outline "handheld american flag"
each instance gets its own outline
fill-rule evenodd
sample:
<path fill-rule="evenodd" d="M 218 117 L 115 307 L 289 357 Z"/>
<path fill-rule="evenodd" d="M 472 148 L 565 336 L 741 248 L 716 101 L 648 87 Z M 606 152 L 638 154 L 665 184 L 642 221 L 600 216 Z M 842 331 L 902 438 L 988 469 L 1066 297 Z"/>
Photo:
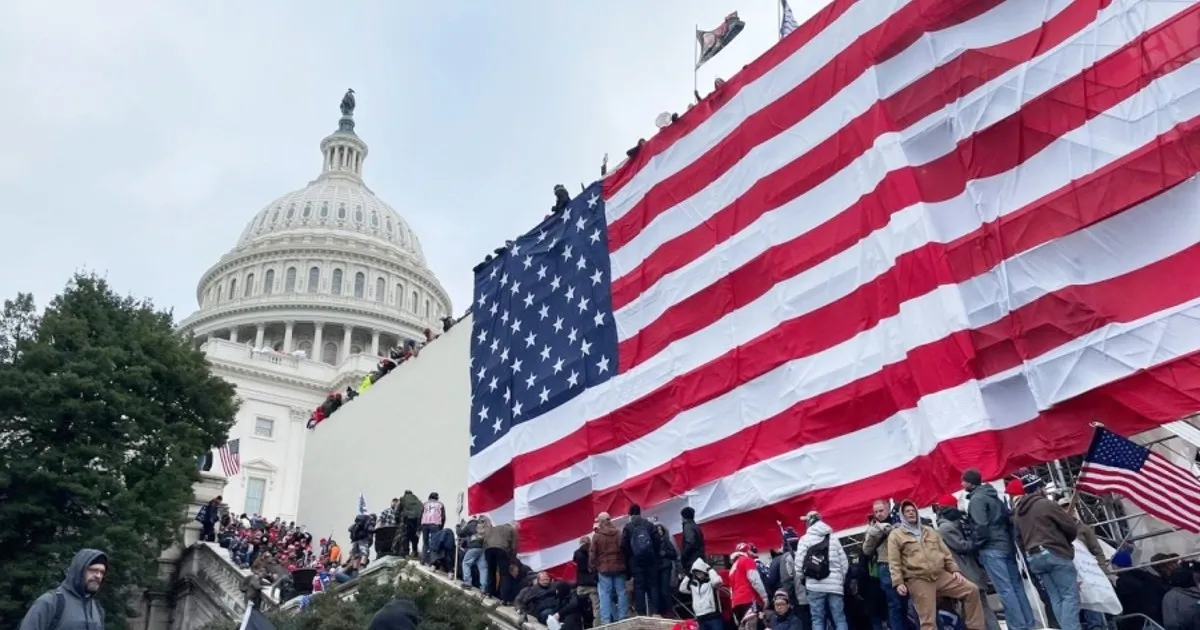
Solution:
<path fill-rule="evenodd" d="M 226 477 L 234 477 L 240 473 L 240 439 L 234 439 L 229 441 L 218 449 L 222 467 Z"/>
<path fill-rule="evenodd" d="M 1093 417 L 1128 435 L 1194 413 L 1200 395 L 1200 178 L 1200 5 L 1166 0 L 835 0 L 644 145 L 634 157 L 572 203 L 569 215 L 542 223 L 476 276 L 468 509 L 518 523 L 521 559 L 537 569 L 566 564 L 599 511 L 621 514 L 634 502 L 676 532 L 678 505 L 691 505 L 713 551 L 728 551 L 735 543 L 777 544 L 776 520 L 793 521 L 814 508 L 836 528 L 860 524 L 874 499 L 905 496 L 926 504 L 956 486 L 961 470 L 976 467 L 989 479 L 1029 464 L 1084 451 Z"/>
<path fill-rule="evenodd" d="M 1191 472 L 1175 465 L 1160 455 L 1104 428 L 1097 427 L 1076 484 L 1079 490 L 1100 495 L 1115 493 L 1123 496 L 1160 520 L 1190 532 L 1200 533 L 1200 480 Z"/>

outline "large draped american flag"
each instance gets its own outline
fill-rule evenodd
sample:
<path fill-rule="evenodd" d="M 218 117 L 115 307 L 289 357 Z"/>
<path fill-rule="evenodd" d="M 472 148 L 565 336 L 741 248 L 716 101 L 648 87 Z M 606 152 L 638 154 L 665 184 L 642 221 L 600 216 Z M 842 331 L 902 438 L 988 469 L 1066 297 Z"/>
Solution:
<path fill-rule="evenodd" d="M 474 308 L 469 509 L 519 524 L 519 555 L 534 568 L 567 564 L 600 510 L 622 515 L 633 502 L 678 533 L 680 507 L 692 506 L 714 552 L 746 540 L 767 548 L 778 540 L 777 519 L 792 523 L 814 508 L 838 529 L 864 524 L 873 498 L 911 498 L 923 505 L 958 485 L 961 470 L 978 467 L 990 479 L 1024 465 L 1085 451 L 1094 420 L 1128 435 L 1197 411 L 1200 400 L 1200 7 L 1181 0 L 836 0 L 643 146 L 636 156 L 477 271 Z"/>

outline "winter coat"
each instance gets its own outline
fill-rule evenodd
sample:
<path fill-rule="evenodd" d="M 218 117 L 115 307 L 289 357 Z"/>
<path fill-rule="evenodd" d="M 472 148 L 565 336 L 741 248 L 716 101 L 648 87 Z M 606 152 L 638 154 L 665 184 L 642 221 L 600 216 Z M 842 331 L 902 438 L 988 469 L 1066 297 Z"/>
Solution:
<path fill-rule="evenodd" d="M 1110 570 L 1110 563 L 1103 548 L 1100 544 L 1099 540 L 1092 528 L 1086 524 L 1077 523 L 1077 539 L 1081 541 L 1085 547 L 1093 556 L 1102 570 L 1106 572 Z"/>
<path fill-rule="evenodd" d="M 732 593 L 732 603 L 734 607 L 756 603 L 761 606 L 765 604 L 767 596 L 755 559 L 748 555 L 737 555 L 730 571 L 729 583 Z"/>
<path fill-rule="evenodd" d="M 503 549 L 509 554 L 510 558 L 515 558 L 516 554 L 516 539 L 515 532 L 511 524 L 495 525 L 488 528 L 484 535 L 484 549 Z"/>
<path fill-rule="evenodd" d="M 1175 587 L 1164 596 L 1162 604 L 1163 623 L 1165 630 L 1200 630 L 1200 587 L 1194 587 L 1187 588 Z"/>
<path fill-rule="evenodd" d="M 997 549 L 1007 551 L 1013 549 L 1012 526 L 1008 508 L 1000 498 L 994 486 L 990 484 L 982 484 L 969 491 L 967 497 L 968 502 L 967 513 L 974 525 L 975 549 Z"/>
<path fill-rule="evenodd" d="M 834 594 L 842 594 L 848 568 L 848 558 L 838 538 L 834 536 L 830 526 L 823 521 L 817 521 L 809 527 L 798 543 L 795 555 L 795 564 L 796 579 L 799 580 L 804 575 L 803 563 L 809 549 L 822 541 L 828 536 L 829 540 L 829 574 L 826 578 L 819 580 L 808 578 L 804 579 L 807 591 Z"/>
<path fill-rule="evenodd" d="M 963 515 L 961 511 L 956 508 L 946 508 L 939 514 L 937 530 L 960 570 L 966 578 L 981 588 L 986 589 L 988 584 L 988 577 L 977 556 L 976 540 L 968 538 L 961 522 Z"/>
<path fill-rule="evenodd" d="M 702 559 L 696 559 L 691 566 L 691 569 L 681 582 L 679 588 L 680 593 L 691 593 L 693 610 L 697 620 L 711 616 L 717 616 L 721 615 L 717 591 L 723 583 L 719 575 Z M 707 574 L 709 580 L 701 582 L 694 578 L 691 571 L 701 571 Z"/>
<path fill-rule="evenodd" d="M 611 522 L 601 523 L 592 536 L 589 557 L 589 567 L 591 572 L 603 575 L 625 574 L 627 568 L 625 556 L 622 550 L 622 538 L 621 533 Z"/>
<path fill-rule="evenodd" d="M 404 519 L 420 520 L 423 510 L 423 504 L 419 498 L 410 491 L 405 493 L 401 499 L 400 510 L 400 516 Z"/>
<path fill-rule="evenodd" d="M 19 626 L 19 630 L 56 630 L 60 628 L 75 630 L 104 630 L 104 611 L 100 604 L 87 589 L 85 575 L 88 567 L 99 562 L 107 562 L 107 557 L 103 552 L 93 549 L 83 549 L 76 553 L 67 570 L 65 577 L 56 589 L 47 592 L 38 597 L 28 611 Z M 57 626 L 53 624 L 60 593 L 63 601 L 62 615 Z"/>
<path fill-rule="evenodd" d="M 640 516 L 632 516 L 623 528 L 621 534 L 621 546 L 626 558 L 627 565 L 636 562 L 643 567 L 654 569 L 658 568 L 659 564 L 658 558 L 661 551 L 662 542 L 652 522 Z M 644 528 L 648 531 L 653 548 L 653 556 L 646 558 L 635 558 L 632 547 L 633 534 L 640 528 Z"/>
<path fill-rule="evenodd" d="M 582 545 L 573 553 L 573 561 L 576 571 L 576 584 L 580 587 L 596 587 L 598 584 L 598 578 L 596 572 L 592 571 L 590 567 L 590 544 L 586 545 Z"/>
<path fill-rule="evenodd" d="M 893 527 L 890 523 L 874 523 L 868 526 L 863 545 L 863 552 L 869 556 L 873 556 L 879 564 L 887 564 L 888 560 L 887 553 L 888 546 L 887 545 L 889 535 Z"/>
<path fill-rule="evenodd" d="M 472 519 L 461 526 L 458 532 L 458 538 L 465 543 L 465 549 L 479 549 L 483 548 L 483 539 L 480 530 L 480 523 L 476 520 Z"/>
<path fill-rule="evenodd" d="M 1166 580 L 1151 568 L 1141 568 L 1120 573 L 1114 588 L 1123 609 L 1123 614 L 1128 615 L 1139 613 L 1148 617 L 1161 625 L 1163 621 L 1163 602 L 1170 588 Z M 1143 622 L 1139 619 L 1130 617 L 1118 623 L 1120 630 L 1141 629 Z"/>
<path fill-rule="evenodd" d="M 704 557 L 705 553 L 705 545 L 703 533 L 698 524 L 693 520 L 684 520 L 682 527 L 682 540 L 680 552 L 681 565 L 685 571 L 694 564 L 696 560 Z"/>
<path fill-rule="evenodd" d="M 789 609 L 787 613 L 782 615 L 772 612 L 767 615 L 767 624 L 770 630 L 805 630 L 806 628 L 804 621 L 794 609 Z"/>
<path fill-rule="evenodd" d="M 423 504 L 421 520 L 421 525 L 434 525 L 440 527 L 444 525 L 445 519 L 445 509 L 443 504 L 437 500 L 431 500 Z"/>
<path fill-rule="evenodd" d="M 921 524 L 919 537 L 902 526 L 894 528 L 888 539 L 889 572 L 894 587 L 903 586 L 908 580 L 919 579 L 935 582 L 944 574 L 960 572 L 960 568 L 954 560 L 952 553 L 938 533 L 932 527 Z"/>
<path fill-rule="evenodd" d="M 1073 542 L 1077 535 L 1078 523 L 1062 508 L 1042 494 L 1033 494 L 1023 497 L 1017 504 L 1014 517 L 1021 543 L 1021 549 L 1028 553 L 1039 547 L 1045 548 L 1061 558 L 1073 561 L 1074 555 Z"/>

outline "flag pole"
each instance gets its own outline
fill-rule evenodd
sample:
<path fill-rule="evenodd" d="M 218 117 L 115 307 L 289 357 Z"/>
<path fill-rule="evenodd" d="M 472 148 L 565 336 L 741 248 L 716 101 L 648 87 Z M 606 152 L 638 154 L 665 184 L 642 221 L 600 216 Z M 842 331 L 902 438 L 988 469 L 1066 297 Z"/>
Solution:
<path fill-rule="evenodd" d="M 698 23 L 696 23 L 692 34 L 693 44 L 693 88 L 694 96 L 698 94 L 698 78 L 699 56 L 697 48 L 699 39 L 698 41 L 695 33 L 699 32 Z"/>
<path fill-rule="evenodd" d="M 776 23 L 778 36 L 778 40 L 782 40 L 783 36 L 783 32 L 782 25 L 783 15 L 782 0 L 776 0 L 777 12 L 777 18 Z"/>

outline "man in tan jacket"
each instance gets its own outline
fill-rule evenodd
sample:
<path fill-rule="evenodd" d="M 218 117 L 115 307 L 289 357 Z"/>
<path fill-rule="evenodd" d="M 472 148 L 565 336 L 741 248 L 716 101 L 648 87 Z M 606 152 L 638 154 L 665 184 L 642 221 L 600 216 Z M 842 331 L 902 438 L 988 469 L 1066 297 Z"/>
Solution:
<path fill-rule="evenodd" d="M 887 557 L 892 584 L 898 593 L 910 597 L 920 619 L 921 630 L 932 630 L 936 627 L 937 599 L 944 596 L 964 602 L 965 609 L 965 625 L 968 630 L 985 630 L 985 622 L 978 588 L 963 576 L 944 542 L 934 529 L 921 523 L 916 505 L 907 499 L 901 505 L 901 523 L 889 534 Z"/>

